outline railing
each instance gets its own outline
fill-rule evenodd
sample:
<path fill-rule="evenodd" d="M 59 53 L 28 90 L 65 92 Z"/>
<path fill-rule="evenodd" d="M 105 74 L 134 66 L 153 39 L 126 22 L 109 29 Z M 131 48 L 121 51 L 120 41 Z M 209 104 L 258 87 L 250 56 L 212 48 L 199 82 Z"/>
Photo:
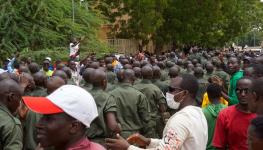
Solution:
<path fill-rule="evenodd" d="M 130 39 L 107 39 L 107 42 L 110 47 L 117 50 L 118 53 L 130 54 L 135 54 L 138 50 L 138 41 Z M 150 52 L 154 52 L 155 47 L 152 41 L 151 40 L 147 46 L 146 46 L 144 50 L 146 50 Z M 168 45 L 164 45 L 162 50 L 160 51 L 165 51 L 170 50 L 172 46 L 171 44 L 166 44 Z"/>
<path fill-rule="evenodd" d="M 107 39 L 108 45 L 112 48 L 116 49 L 118 52 L 119 53 L 124 53 L 128 54 L 129 53 L 134 53 L 132 54 L 136 53 L 136 52 L 138 49 L 138 42 L 136 40 L 126 39 Z"/>

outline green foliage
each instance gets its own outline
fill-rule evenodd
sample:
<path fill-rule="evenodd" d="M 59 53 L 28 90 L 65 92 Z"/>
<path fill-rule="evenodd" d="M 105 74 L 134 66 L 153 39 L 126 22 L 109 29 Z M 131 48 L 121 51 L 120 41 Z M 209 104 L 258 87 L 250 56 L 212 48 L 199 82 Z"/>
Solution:
<path fill-rule="evenodd" d="M 113 23 L 111 36 L 121 38 L 130 38 L 135 39 L 140 41 L 142 45 L 147 44 L 152 37 L 156 32 L 159 27 L 163 24 L 164 20 L 162 14 L 164 10 L 167 6 L 167 0 L 137 0 L 139 1 L 131 0 L 116 1 L 106 0 L 102 0 L 98 8 L 103 11 L 104 15 L 108 17 L 110 22 Z"/>
<path fill-rule="evenodd" d="M 50 49 L 45 49 L 34 51 L 27 49 L 23 49 L 20 53 L 20 59 L 24 60 L 25 59 L 30 57 L 32 60 L 33 61 L 38 63 L 41 64 L 45 57 L 49 57 L 53 60 L 51 61 L 59 60 L 64 61 L 68 61 L 69 56 L 69 50 L 62 47 L 56 47 L 58 48 Z"/>
<path fill-rule="evenodd" d="M 115 1 L 107 0 L 102 0 L 102 4 L 97 7 L 102 11 L 104 15 L 108 17 L 113 26 L 112 37 L 133 38 L 142 41 L 142 44 L 147 44 L 148 40 L 153 40 L 156 45 L 157 50 L 167 43 L 172 43 L 178 46 L 197 45 L 208 47 L 222 46 L 236 38 L 250 31 L 252 26 L 262 26 L 262 16 L 263 12 L 262 5 L 258 0 L 136 0 L 138 1 L 130 0 L 119 0 Z M 118 19 L 127 14 L 131 18 L 126 22 Z M 120 23 L 116 25 L 116 21 Z"/>
<path fill-rule="evenodd" d="M 1 58 L 23 49 L 29 49 L 30 51 L 36 51 L 40 50 L 40 52 L 35 52 L 40 54 L 48 49 L 59 49 L 59 47 L 68 47 L 71 38 L 75 37 L 79 37 L 82 39 L 81 44 L 81 51 L 106 51 L 107 47 L 98 40 L 97 35 L 97 31 L 104 22 L 100 14 L 87 8 L 89 2 L 85 1 L 81 3 L 78 1 L 74 1 L 75 17 L 75 22 L 72 21 L 72 0 L 21 0 L 17 1 L 13 0 L 0 0 L 0 50 Z"/>

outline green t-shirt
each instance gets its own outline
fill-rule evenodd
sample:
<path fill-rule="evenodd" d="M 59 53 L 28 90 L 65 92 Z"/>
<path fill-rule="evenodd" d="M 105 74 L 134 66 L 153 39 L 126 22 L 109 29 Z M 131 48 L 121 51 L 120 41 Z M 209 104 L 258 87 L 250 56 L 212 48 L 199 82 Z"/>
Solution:
<path fill-rule="evenodd" d="M 210 150 L 217 150 L 213 147 L 212 142 L 214 133 L 216 122 L 217 117 L 220 111 L 226 107 L 226 106 L 220 103 L 221 104 L 209 104 L 207 107 L 203 108 L 203 112 L 206 118 L 208 126 L 208 139 L 207 148 L 205 149 Z"/>
<path fill-rule="evenodd" d="M 229 102 L 229 106 L 234 105 L 239 103 L 236 93 L 236 91 L 237 81 L 243 77 L 243 71 L 239 71 L 235 73 L 231 76 L 230 81 L 229 90 L 228 95 L 230 99 Z"/>

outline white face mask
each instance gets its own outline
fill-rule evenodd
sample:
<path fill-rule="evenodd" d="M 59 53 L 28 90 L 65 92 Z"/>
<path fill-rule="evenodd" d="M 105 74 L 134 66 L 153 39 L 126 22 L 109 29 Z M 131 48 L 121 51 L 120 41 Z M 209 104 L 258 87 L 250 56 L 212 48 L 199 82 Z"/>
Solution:
<path fill-rule="evenodd" d="M 172 109 L 178 109 L 180 105 L 180 102 L 176 102 L 174 99 L 174 95 L 167 92 L 166 95 L 166 99 L 168 107 Z"/>

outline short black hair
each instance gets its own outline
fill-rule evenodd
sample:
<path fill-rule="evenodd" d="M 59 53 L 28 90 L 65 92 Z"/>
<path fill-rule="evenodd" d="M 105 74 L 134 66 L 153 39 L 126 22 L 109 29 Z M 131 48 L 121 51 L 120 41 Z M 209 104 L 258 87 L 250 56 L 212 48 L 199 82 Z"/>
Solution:
<path fill-rule="evenodd" d="M 252 89 L 256 94 L 258 96 L 263 96 L 263 77 L 261 77 L 257 79 L 252 81 Z"/>
<path fill-rule="evenodd" d="M 255 74 L 256 74 L 257 77 L 263 77 L 263 64 L 252 64 L 253 69 Z"/>
<path fill-rule="evenodd" d="M 207 92 L 209 99 L 212 99 L 221 97 L 222 88 L 217 84 L 213 83 L 209 84 L 207 88 Z"/>
<path fill-rule="evenodd" d="M 263 116 L 259 116 L 257 117 L 252 120 L 250 125 L 251 125 L 257 137 L 258 138 L 263 139 Z"/>
<path fill-rule="evenodd" d="M 191 94 L 192 98 L 195 98 L 199 87 L 198 82 L 196 77 L 190 74 L 184 74 L 180 77 L 182 78 L 182 83 L 181 81 L 180 87 L 184 90 L 186 90 Z"/>
<path fill-rule="evenodd" d="M 240 65 L 241 64 L 241 60 L 237 57 L 235 56 L 231 56 L 231 58 L 230 56 L 228 60 L 232 58 L 235 58 L 236 59 L 238 64 Z"/>

